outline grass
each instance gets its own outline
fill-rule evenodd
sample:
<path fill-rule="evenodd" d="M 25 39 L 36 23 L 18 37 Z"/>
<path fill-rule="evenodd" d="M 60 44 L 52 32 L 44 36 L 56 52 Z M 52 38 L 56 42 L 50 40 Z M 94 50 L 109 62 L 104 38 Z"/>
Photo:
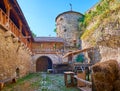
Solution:
<path fill-rule="evenodd" d="M 63 74 L 55 74 L 39 73 L 33 73 L 35 74 L 30 74 L 22 78 L 17 80 L 17 83 L 11 84 L 10 84 L 6 86 L 5 87 L 2 91 L 79 91 L 76 86 L 76 88 L 67 88 L 64 84 L 64 78 Z"/>
<path fill-rule="evenodd" d="M 29 88 L 34 88 L 38 87 L 38 82 L 40 79 L 38 79 L 40 75 L 37 73 L 36 74 L 30 73 L 30 74 L 17 80 L 17 83 L 11 84 L 6 84 L 6 85 L 2 91 L 18 91 L 14 89 L 18 88 L 16 87 L 20 88 L 18 87 L 23 87 L 23 88 L 27 86 L 29 86 Z M 38 81 L 36 81 L 35 79 L 36 77 Z"/>

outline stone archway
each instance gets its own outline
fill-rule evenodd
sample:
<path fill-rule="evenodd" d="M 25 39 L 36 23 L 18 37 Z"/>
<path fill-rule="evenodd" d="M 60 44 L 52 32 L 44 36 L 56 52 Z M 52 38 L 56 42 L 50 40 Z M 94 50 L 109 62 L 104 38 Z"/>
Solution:
<path fill-rule="evenodd" d="M 49 69 L 52 69 L 52 64 L 53 64 L 51 59 L 49 57 L 45 56 L 42 56 L 38 58 L 36 62 L 36 72 L 46 72 L 48 68 Z"/>

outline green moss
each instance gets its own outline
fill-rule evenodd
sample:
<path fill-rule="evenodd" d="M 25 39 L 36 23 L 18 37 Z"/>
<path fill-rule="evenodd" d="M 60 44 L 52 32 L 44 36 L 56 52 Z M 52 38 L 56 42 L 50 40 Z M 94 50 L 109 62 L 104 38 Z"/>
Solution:
<path fill-rule="evenodd" d="M 57 28 L 55 28 L 54 30 L 55 34 L 57 32 Z"/>
<path fill-rule="evenodd" d="M 88 37 L 91 37 L 94 32 L 98 27 L 99 29 L 99 25 L 103 25 L 103 27 L 106 23 L 107 22 L 111 20 L 107 18 L 111 17 L 111 14 L 113 14 L 113 12 L 119 12 L 120 6 L 120 1 L 116 0 L 101 0 L 100 3 L 95 6 L 94 9 L 89 11 L 89 13 L 86 13 L 85 16 L 83 23 L 84 25 L 80 27 L 85 27 L 84 30 L 84 31 L 81 37 L 82 40 L 86 40 L 90 38 Z M 89 26 L 90 26 L 91 23 L 93 23 L 93 21 L 96 21 L 96 24 L 92 25 L 90 29 L 86 28 Z M 93 38 L 91 41 L 88 41 L 93 43 L 91 44 L 95 44 L 96 40 L 96 39 Z M 111 6 L 112 3 L 113 6 Z"/>
<path fill-rule="evenodd" d="M 39 78 L 37 82 L 35 81 L 36 82 L 32 82 L 32 84 L 29 82 L 31 82 L 31 79 L 40 77 L 41 78 L 39 73 L 34 74 L 32 73 L 28 74 L 28 75 L 17 80 L 17 83 L 11 84 L 7 84 L 5 88 L 4 86 L 4 89 L 1 91 L 14 91 L 15 87 L 18 86 L 18 87 L 21 86 L 21 87 L 25 85 L 24 84 L 27 82 L 30 83 L 31 88 L 32 87 L 37 87 L 38 85 L 38 83 L 40 79 Z"/>
<path fill-rule="evenodd" d="M 6 85 L 8 86 L 6 87 L 1 91 L 80 91 L 76 88 L 72 88 L 74 87 L 68 88 L 64 85 L 64 75 L 62 74 L 54 74 L 38 73 L 33 73 L 35 74 L 30 74 L 25 77 L 22 78 L 17 81 L 17 83 L 9 85 L 10 86 Z"/>
<path fill-rule="evenodd" d="M 22 78 L 18 79 L 17 84 L 24 82 L 24 80 L 30 80 L 31 78 L 39 76 L 40 75 L 36 74 L 31 73 L 26 76 Z"/>
<path fill-rule="evenodd" d="M 91 35 L 94 33 L 95 29 L 97 29 L 99 26 L 100 22 L 96 23 L 91 29 L 85 31 L 81 37 L 82 40 L 87 39 L 91 36 L 89 35 Z"/>

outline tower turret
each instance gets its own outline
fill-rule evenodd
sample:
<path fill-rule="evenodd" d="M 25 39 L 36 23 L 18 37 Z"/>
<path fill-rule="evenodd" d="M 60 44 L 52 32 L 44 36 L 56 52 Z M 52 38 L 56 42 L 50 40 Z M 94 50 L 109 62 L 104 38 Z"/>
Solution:
<path fill-rule="evenodd" d="M 83 14 L 79 13 L 80 12 L 70 11 L 66 11 L 68 12 L 64 12 L 60 14 L 57 16 L 55 22 L 56 20 L 56 29 L 57 37 L 63 38 L 66 42 L 66 46 L 69 47 L 77 47 L 75 46 L 79 45 L 79 39 L 80 41 L 79 36 L 79 19 L 83 17 Z"/>

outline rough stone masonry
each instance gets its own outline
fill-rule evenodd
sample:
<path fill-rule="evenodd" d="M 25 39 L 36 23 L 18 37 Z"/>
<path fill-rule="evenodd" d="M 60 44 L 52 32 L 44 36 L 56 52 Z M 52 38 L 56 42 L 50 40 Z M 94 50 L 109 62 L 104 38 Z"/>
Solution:
<path fill-rule="evenodd" d="M 15 37 L 13 37 L 13 35 L 9 33 L 10 34 L 6 34 L 9 32 L 7 31 L 0 26 L 0 80 L 12 79 L 12 78 L 16 77 L 20 77 L 24 76 L 30 72 L 32 71 L 31 68 L 32 63 L 31 62 L 31 56 L 27 50 L 27 48 L 20 42 L 16 40 L 15 42 Z"/>

